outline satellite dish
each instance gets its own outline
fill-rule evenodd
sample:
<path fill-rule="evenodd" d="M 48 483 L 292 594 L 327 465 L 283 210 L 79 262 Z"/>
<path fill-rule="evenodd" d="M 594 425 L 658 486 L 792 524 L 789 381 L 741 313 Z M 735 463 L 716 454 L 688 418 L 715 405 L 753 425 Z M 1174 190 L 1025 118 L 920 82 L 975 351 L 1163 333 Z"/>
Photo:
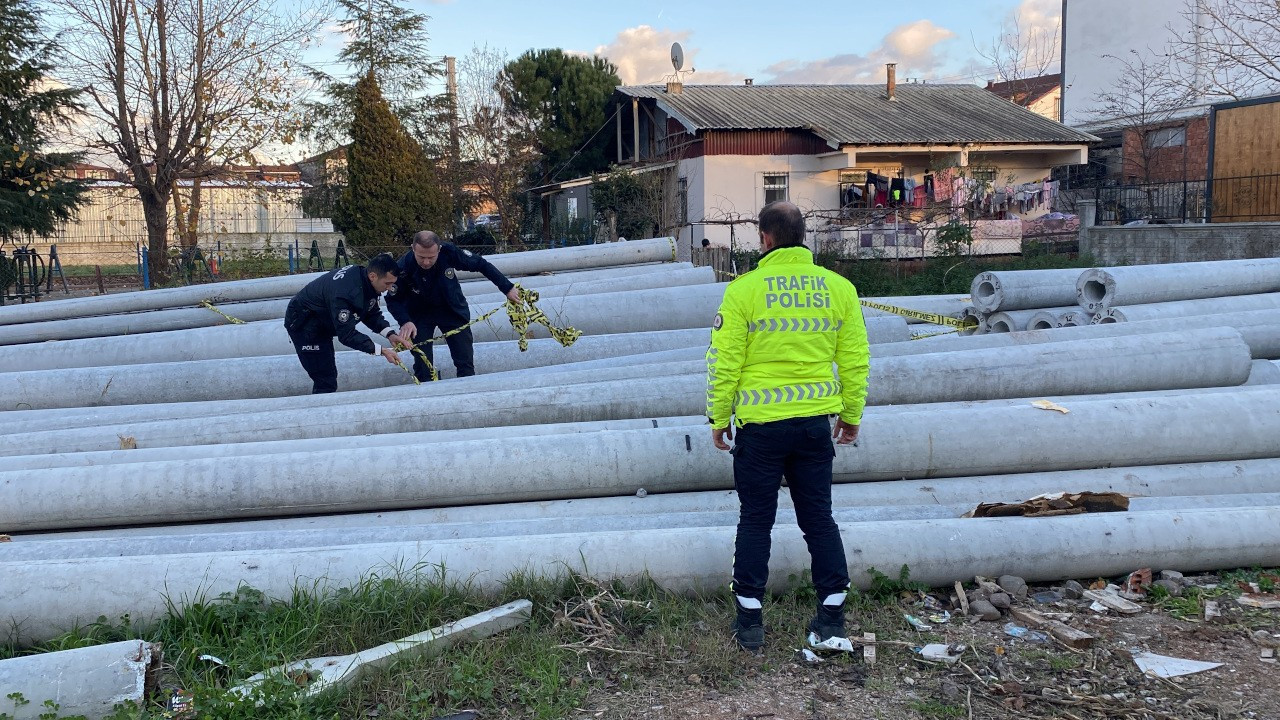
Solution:
<path fill-rule="evenodd" d="M 677 73 L 683 69 L 684 56 L 683 50 L 680 44 L 677 42 L 672 44 L 670 52 L 672 65 Z"/>

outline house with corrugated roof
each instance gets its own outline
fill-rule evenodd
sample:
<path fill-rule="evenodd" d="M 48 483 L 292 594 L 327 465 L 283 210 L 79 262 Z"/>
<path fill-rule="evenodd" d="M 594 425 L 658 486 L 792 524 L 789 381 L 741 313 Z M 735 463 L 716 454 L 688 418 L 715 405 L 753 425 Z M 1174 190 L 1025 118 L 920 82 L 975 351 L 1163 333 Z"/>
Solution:
<path fill-rule="evenodd" d="M 1093 136 L 1061 125 L 974 85 L 895 84 L 891 69 L 885 85 L 665 85 L 619 86 L 615 92 L 616 162 L 637 172 L 662 172 L 669 180 L 672 202 L 660 229 L 694 248 L 706 237 L 714 247 L 755 243 L 754 231 L 741 225 L 771 200 L 791 200 L 808 213 L 813 234 L 870 222 L 904 224 L 920 221 L 921 192 L 931 207 L 947 207 L 961 193 L 956 209 L 978 217 L 1008 220 L 1036 217 L 1052 211 L 1051 193 L 1044 191 L 1052 168 L 1085 163 Z M 542 188 L 543 194 L 573 199 L 576 214 L 582 215 L 587 178 Z M 1030 202 L 1030 188 L 1036 188 L 1042 202 Z"/>

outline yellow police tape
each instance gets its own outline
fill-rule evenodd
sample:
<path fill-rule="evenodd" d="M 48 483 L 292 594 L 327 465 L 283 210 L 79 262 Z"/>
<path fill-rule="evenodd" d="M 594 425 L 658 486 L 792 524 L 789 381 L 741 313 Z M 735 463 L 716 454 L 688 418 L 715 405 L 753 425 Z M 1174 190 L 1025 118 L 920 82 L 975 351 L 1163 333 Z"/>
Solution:
<path fill-rule="evenodd" d="M 976 322 L 969 322 L 940 314 L 930 313 L 877 303 L 866 300 L 859 300 L 863 306 L 902 316 L 920 320 L 924 322 L 956 328 L 957 330 L 976 329 L 978 326 Z"/>
<path fill-rule="evenodd" d="M 212 311 L 220 315 L 232 324 L 245 324 L 245 321 L 234 317 L 225 313 L 213 305 L 210 300 L 207 299 L 202 301 L 199 306 Z"/>
<path fill-rule="evenodd" d="M 541 298 L 537 292 L 515 284 L 520 296 L 520 303 L 509 301 L 462 326 L 415 344 L 407 349 L 420 359 L 429 370 L 433 381 L 439 379 L 438 372 L 421 347 L 428 344 L 442 341 L 488 319 L 502 310 L 506 310 L 511 324 L 518 336 L 518 345 L 521 352 L 528 351 L 528 330 L 531 324 L 545 325 L 551 337 L 564 347 L 570 347 L 583 334 L 572 326 L 560 327 L 553 324 L 544 311 L 535 305 Z M 199 305 L 218 314 L 233 324 L 245 324 L 242 320 L 229 315 L 214 306 L 210 300 L 204 300 Z M 398 359 L 396 364 L 407 372 L 416 384 L 422 384 L 415 374 Z M 398 353 L 407 348 L 398 344 L 394 348 Z"/>

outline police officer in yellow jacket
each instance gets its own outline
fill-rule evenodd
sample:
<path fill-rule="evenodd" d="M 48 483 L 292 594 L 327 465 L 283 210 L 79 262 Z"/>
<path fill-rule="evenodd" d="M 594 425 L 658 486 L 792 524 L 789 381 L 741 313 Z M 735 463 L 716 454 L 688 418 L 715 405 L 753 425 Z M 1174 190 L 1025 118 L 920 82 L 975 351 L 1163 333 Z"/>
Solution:
<path fill-rule="evenodd" d="M 852 649 L 845 635 L 843 607 L 850 580 L 842 540 L 831 513 L 833 437 L 842 445 L 856 441 L 865 402 L 870 350 L 855 287 L 842 276 L 814 264 L 812 253 L 802 245 L 806 228 L 800 209 L 788 202 L 774 202 L 761 209 L 758 220 L 763 255 L 757 268 L 729 283 L 714 322 L 708 356 L 708 415 L 716 448 L 731 450 L 725 439 L 735 440 L 732 449 L 735 485 L 740 501 L 732 585 L 738 611 L 733 634 L 742 648 L 755 651 L 763 645 L 762 605 L 768 574 L 770 539 L 781 481 L 785 477 L 812 560 L 812 574 L 819 605 L 809 629 L 808 643 L 820 649 Z M 828 417 L 838 415 L 834 434 Z"/>

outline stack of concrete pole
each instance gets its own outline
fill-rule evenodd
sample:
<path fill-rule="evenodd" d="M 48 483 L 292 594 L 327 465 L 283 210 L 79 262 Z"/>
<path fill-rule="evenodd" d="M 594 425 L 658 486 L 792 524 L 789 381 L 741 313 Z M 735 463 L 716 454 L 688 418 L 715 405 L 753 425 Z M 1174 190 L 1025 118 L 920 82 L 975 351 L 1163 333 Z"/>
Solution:
<path fill-rule="evenodd" d="M 343 392 L 314 397 L 275 321 L 10 345 L 0 350 L 0 531 L 13 539 L 0 545 L 0 618 L 19 642 L 37 641 L 102 615 L 146 623 L 174 605 L 251 585 L 280 598 L 301 582 L 333 589 L 373 574 L 447 571 L 480 587 L 494 587 L 516 570 L 557 574 L 575 568 L 603 578 L 649 576 L 672 589 L 722 586 L 730 567 L 736 510 L 730 457 L 712 448 L 705 406 L 707 329 L 725 288 L 666 257 L 602 258 L 612 248 L 658 247 L 665 239 L 582 250 L 611 271 L 603 292 L 587 277 L 574 281 L 594 292 L 545 294 L 547 314 L 588 333 L 568 350 L 543 337 L 520 354 L 501 314 L 477 330 L 477 377 L 454 379 L 443 347 L 435 353 L 447 379 L 417 386 L 399 369 L 355 352 L 339 353 Z M 1280 317 L 1265 309 L 1199 316 L 912 340 L 903 318 L 864 312 L 872 336 L 869 403 L 858 444 L 836 449 L 834 500 L 856 582 L 867 579 L 866 568 L 910 567 L 913 578 L 939 585 L 977 574 L 1019 574 L 1031 580 L 1113 575 L 1146 566 L 1188 570 L 1280 564 L 1280 383 Z M 962 518 L 981 501 L 1021 501 L 1044 492 L 1118 492 L 1134 496 L 1127 512 L 1048 518 Z M 1079 271 L 1056 277 L 1019 275 L 973 297 L 1001 294 L 1011 313 L 1068 305 Z M 808 566 L 808 557 L 784 494 L 771 564 L 778 583 Z M 963 297 L 877 298 L 876 302 L 944 315 L 959 314 Z M 129 299 L 140 328 L 149 314 L 187 310 L 199 293 L 167 305 Z M 61 322 L 51 301 L 36 315 L 3 327 Z M 562 272 L 582 273 L 568 251 L 557 251 Z M 476 292 L 475 313 L 490 308 Z"/>

